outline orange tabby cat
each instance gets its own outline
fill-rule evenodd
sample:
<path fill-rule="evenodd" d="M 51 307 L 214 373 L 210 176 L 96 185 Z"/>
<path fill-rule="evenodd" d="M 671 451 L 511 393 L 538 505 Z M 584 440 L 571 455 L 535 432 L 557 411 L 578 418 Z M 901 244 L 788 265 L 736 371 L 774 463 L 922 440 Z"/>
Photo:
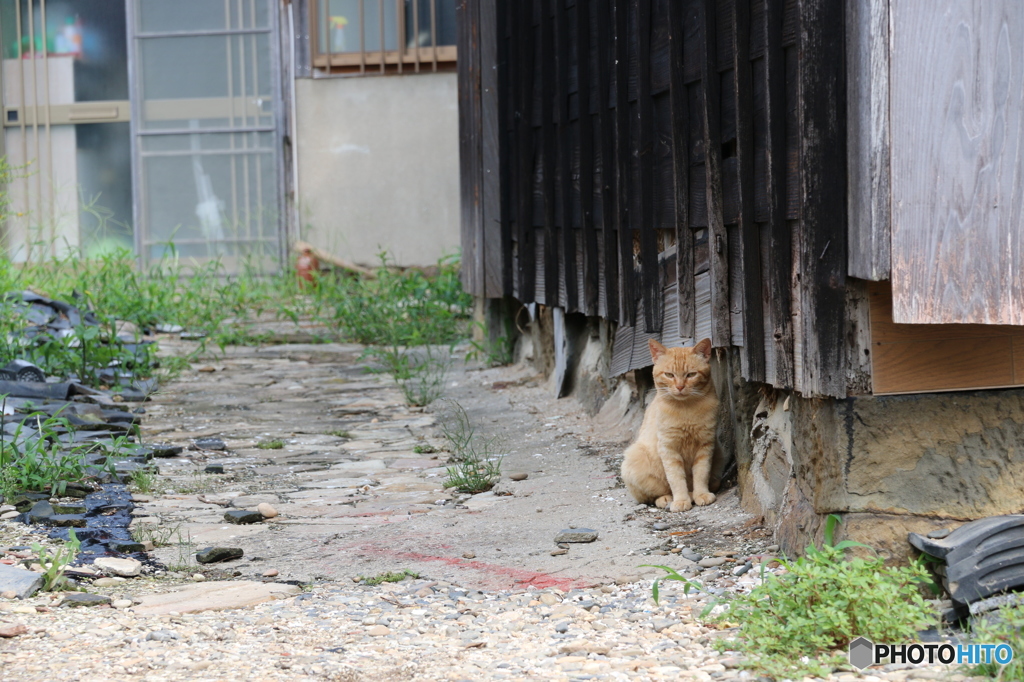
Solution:
<path fill-rule="evenodd" d="M 699 506 L 711 504 L 717 498 L 708 489 L 712 455 L 714 449 L 718 400 L 711 378 L 710 360 L 711 340 L 705 339 L 691 348 L 667 348 L 653 339 L 649 343 L 654 365 L 653 373 L 658 395 L 647 408 L 637 440 L 625 451 L 621 474 L 627 488 L 638 502 L 678 512 L 690 510 L 691 501 Z"/>

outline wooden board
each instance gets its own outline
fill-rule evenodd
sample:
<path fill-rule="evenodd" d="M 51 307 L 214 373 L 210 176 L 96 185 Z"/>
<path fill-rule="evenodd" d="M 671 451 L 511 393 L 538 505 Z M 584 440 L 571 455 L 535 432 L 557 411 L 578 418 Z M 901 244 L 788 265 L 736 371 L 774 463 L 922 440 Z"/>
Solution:
<path fill-rule="evenodd" d="M 1024 327 L 993 325 L 911 325 L 894 323 L 892 316 L 893 302 L 889 282 L 868 284 L 871 329 L 872 373 L 873 390 L 876 395 L 994 388 L 1024 385 Z"/>
<path fill-rule="evenodd" d="M 895 320 L 902 323 L 945 323 L 1024 324 L 1024 181 L 1024 4 L 1018 0 L 933 0 L 892 0 L 891 104 L 892 158 L 892 276 Z"/>
<path fill-rule="evenodd" d="M 888 279 L 890 274 L 890 184 L 889 91 L 889 0 L 847 0 L 846 7 L 847 40 L 846 44 L 848 117 L 847 121 L 849 248 L 848 260 L 850 276 L 873 281 Z"/>

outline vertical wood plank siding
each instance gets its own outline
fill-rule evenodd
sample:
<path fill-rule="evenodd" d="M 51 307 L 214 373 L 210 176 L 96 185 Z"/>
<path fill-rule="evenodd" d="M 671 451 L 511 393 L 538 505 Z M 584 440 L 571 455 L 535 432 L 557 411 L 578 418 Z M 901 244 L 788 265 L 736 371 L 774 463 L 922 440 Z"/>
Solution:
<path fill-rule="evenodd" d="M 612 372 L 622 372 L 647 363 L 640 349 L 649 337 L 691 344 L 707 334 L 717 347 L 738 346 L 744 378 L 813 395 L 845 396 L 844 320 L 847 267 L 846 106 L 843 3 L 818 0 L 458 0 L 464 283 L 475 295 L 514 297 L 618 322 Z"/>

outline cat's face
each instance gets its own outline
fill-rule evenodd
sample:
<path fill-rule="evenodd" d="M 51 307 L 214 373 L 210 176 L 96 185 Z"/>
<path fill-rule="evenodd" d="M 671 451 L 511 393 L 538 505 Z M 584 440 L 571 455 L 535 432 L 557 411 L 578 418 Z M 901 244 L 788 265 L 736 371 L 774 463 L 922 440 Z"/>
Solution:
<path fill-rule="evenodd" d="M 652 339 L 650 345 L 654 366 L 653 371 L 654 381 L 659 394 L 663 394 L 675 399 L 682 399 L 707 395 L 711 387 L 711 370 L 709 361 L 712 341 L 705 339 L 692 348 L 688 347 L 667 348 Z"/>

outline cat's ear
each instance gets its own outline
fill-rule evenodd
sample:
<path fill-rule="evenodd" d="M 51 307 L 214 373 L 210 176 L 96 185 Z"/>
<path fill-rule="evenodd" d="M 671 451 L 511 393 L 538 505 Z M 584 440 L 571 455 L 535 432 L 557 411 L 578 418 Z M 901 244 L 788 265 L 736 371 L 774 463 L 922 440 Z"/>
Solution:
<path fill-rule="evenodd" d="M 649 344 L 652 360 L 656 361 L 667 352 L 667 348 L 655 339 L 650 339 Z"/>
<path fill-rule="evenodd" d="M 706 338 L 693 347 L 693 352 L 705 359 L 710 359 L 712 346 L 711 340 Z"/>

